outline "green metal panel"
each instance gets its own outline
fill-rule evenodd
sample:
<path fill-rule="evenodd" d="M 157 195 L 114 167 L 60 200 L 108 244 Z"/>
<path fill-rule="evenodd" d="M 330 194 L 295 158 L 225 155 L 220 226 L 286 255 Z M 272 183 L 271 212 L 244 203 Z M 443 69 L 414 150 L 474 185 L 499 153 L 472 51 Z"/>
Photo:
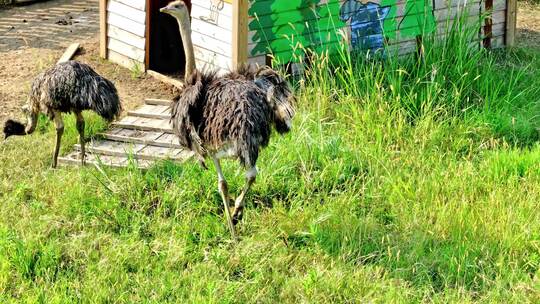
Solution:
<path fill-rule="evenodd" d="M 391 41 L 399 36 L 401 38 L 411 38 L 434 31 L 436 25 L 431 0 L 409 0 L 398 3 L 397 0 L 373 0 L 376 2 L 363 2 L 355 0 L 250 0 L 249 15 L 252 19 L 249 23 L 249 30 L 255 32 L 251 42 L 256 43 L 251 52 L 252 57 L 260 54 L 272 54 L 274 58 L 283 63 L 299 61 L 308 49 L 313 52 L 321 53 L 326 51 L 334 52 L 350 44 L 354 48 L 360 48 L 376 50 L 382 48 L 384 41 Z"/>

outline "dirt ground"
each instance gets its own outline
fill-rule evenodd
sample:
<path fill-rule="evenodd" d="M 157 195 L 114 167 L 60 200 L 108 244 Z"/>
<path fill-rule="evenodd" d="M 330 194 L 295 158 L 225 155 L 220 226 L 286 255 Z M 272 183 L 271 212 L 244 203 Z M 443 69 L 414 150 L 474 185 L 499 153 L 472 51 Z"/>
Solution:
<path fill-rule="evenodd" d="M 146 75 L 139 75 L 127 69 L 100 59 L 98 53 L 99 12 L 97 0 L 68 1 L 62 0 L 41 2 L 26 6 L 0 9 L 0 126 L 9 117 L 21 118 L 20 108 L 24 103 L 33 78 L 42 70 L 54 64 L 68 45 L 74 42 L 81 43 L 82 49 L 75 59 L 88 63 L 99 73 L 110 79 L 116 84 L 125 109 L 129 110 L 141 104 L 144 98 L 172 98 L 171 88 Z M 520 2 L 518 14 L 518 44 L 524 46 L 540 47 L 540 6 Z"/>
<path fill-rule="evenodd" d="M 540 5 L 536 5 L 523 2 L 518 2 L 518 17 L 517 24 L 518 30 L 517 41 L 518 45 L 532 47 L 536 48 L 540 48 Z"/>
<path fill-rule="evenodd" d="M 18 119 L 23 118 L 20 108 L 24 103 L 34 77 L 41 71 L 53 65 L 60 57 L 68 45 L 75 42 L 79 42 L 82 48 L 73 59 L 90 64 L 95 70 L 115 83 L 126 111 L 141 105 L 145 98 L 172 98 L 171 88 L 149 76 L 134 72 L 99 58 L 99 12 L 97 0 L 68 1 L 64 0 L 55 0 L 36 3 L 32 5 L 0 9 L 0 126 L 8 118 L 14 117 Z"/>

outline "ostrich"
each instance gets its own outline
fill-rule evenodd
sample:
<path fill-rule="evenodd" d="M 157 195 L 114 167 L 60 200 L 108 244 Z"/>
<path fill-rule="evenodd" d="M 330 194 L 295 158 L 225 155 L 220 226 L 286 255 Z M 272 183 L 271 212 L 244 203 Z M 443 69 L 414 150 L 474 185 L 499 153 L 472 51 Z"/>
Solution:
<path fill-rule="evenodd" d="M 246 67 L 220 77 L 214 72 L 196 70 L 191 34 L 189 11 L 184 2 L 180 0 L 170 3 L 159 11 L 176 17 L 178 22 L 186 58 L 185 87 L 174 100 L 171 118 L 174 130 L 181 145 L 194 152 L 201 164 L 205 167 L 204 162 L 206 157 L 212 158 L 218 175 L 218 189 L 222 198 L 229 228 L 233 238 L 236 239 L 234 227 L 243 216 L 244 201 L 246 194 L 255 180 L 257 173 L 256 163 L 260 149 L 268 145 L 272 126 L 281 134 L 289 132 L 294 112 L 292 105 L 294 98 L 288 84 L 277 72 L 265 66 L 257 70 Z M 240 194 L 234 202 L 234 209 L 231 216 L 228 203 L 233 201 L 228 192 L 228 187 L 220 165 L 220 158 L 231 158 L 238 159 L 240 163 L 247 171 L 245 175 L 246 182 Z"/>
<path fill-rule="evenodd" d="M 52 167 L 56 168 L 61 139 L 64 129 L 62 113 L 74 112 L 76 119 L 76 127 L 78 131 L 81 150 L 81 162 L 84 166 L 85 153 L 84 129 L 85 125 L 82 110 L 92 110 L 108 121 L 110 121 L 119 115 L 121 107 L 117 91 L 113 83 L 98 74 L 88 65 L 74 61 L 67 61 L 56 65 L 44 71 L 34 79 L 27 103 L 23 108 L 23 112 L 27 115 L 27 125 L 10 119 L 5 122 L 4 129 L 5 138 L 14 135 L 25 135 L 33 133 L 36 127 L 39 113 L 43 112 L 54 122 L 56 129 L 56 143 L 53 154 Z"/>

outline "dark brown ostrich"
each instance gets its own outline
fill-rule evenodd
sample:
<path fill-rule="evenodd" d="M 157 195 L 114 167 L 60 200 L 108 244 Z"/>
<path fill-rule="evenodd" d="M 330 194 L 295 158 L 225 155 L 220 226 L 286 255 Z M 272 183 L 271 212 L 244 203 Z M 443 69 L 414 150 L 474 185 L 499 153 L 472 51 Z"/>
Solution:
<path fill-rule="evenodd" d="M 181 145 L 195 152 L 200 162 L 204 165 L 204 159 L 209 156 L 213 159 L 218 175 L 218 188 L 221 194 L 230 231 L 235 240 L 234 225 L 242 218 L 245 195 L 255 180 L 257 172 L 256 163 L 260 149 L 268 145 L 272 124 L 279 133 L 289 132 L 294 112 L 292 105 L 294 98 L 288 84 L 278 73 L 267 67 L 256 69 L 244 66 L 241 71 L 232 72 L 220 77 L 214 72 L 198 71 L 195 66 L 193 47 L 191 41 L 191 30 L 188 9 L 183 1 L 173 1 L 160 11 L 169 14 L 177 19 L 183 43 L 186 58 L 185 87 L 177 97 L 172 107 L 172 119 L 173 127 Z M 220 159 L 227 157 L 237 159 L 246 170 L 246 184 L 235 202 L 232 217 L 229 211 L 229 202 L 233 200 L 229 196 L 227 183 L 221 169 Z"/>
<path fill-rule="evenodd" d="M 82 110 L 92 110 L 109 122 L 120 114 L 121 106 L 117 92 L 113 83 L 98 74 L 90 66 L 74 61 L 67 61 L 56 65 L 46 70 L 37 76 L 33 82 L 27 104 L 22 108 L 27 116 L 27 125 L 10 119 L 4 125 L 5 138 L 14 135 L 25 135 L 33 133 L 37 125 L 38 115 L 41 111 L 54 121 L 56 129 L 56 143 L 53 155 L 52 167 L 56 168 L 61 139 L 64 129 L 62 114 L 72 112 L 76 115 L 76 126 L 79 133 L 79 140 L 81 148 L 81 163 L 84 164 L 85 152 L 84 129 L 85 125 Z"/>

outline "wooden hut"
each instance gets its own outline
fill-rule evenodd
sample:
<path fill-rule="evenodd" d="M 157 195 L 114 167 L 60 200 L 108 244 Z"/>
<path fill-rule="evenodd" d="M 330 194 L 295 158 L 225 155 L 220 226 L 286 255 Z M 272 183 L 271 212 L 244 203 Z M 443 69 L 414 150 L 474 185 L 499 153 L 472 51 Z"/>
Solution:
<path fill-rule="evenodd" d="M 486 14 L 490 15 L 478 29 L 478 40 L 484 47 L 495 47 L 513 44 L 516 21 L 516 0 L 288 0 L 186 0 L 192 19 L 192 37 L 198 66 L 206 65 L 225 71 L 243 62 L 266 64 L 272 59 L 283 63 L 300 61 L 308 48 L 313 52 L 334 51 L 347 43 L 351 49 L 361 49 L 375 52 L 382 49 L 393 49 L 402 54 L 415 51 L 422 42 L 422 36 L 432 32 L 441 36 L 445 34 L 448 24 L 465 14 L 465 20 L 473 24 Z M 137 67 L 141 70 L 152 70 L 163 73 L 181 73 L 184 65 L 181 41 L 176 22 L 171 16 L 159 13 L 159 9 L 167 4 L 170 0 L 100 0 L 101 56 L 129 68 Z"/>

